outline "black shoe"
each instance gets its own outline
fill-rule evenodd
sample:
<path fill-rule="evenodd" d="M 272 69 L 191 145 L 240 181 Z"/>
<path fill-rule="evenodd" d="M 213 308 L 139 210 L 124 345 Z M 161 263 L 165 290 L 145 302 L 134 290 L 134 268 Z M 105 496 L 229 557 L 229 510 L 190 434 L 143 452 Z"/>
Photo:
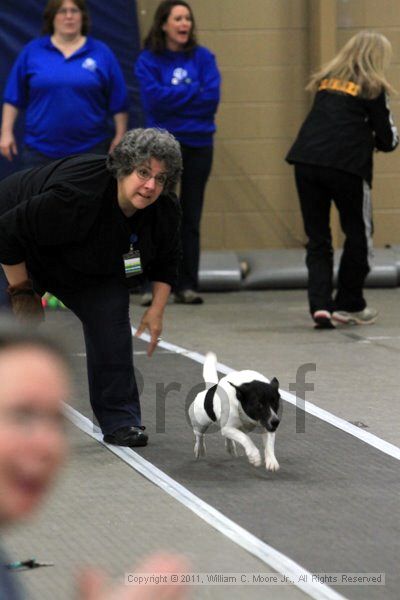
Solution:
<path fill-rule="evenodd" d="M 117 430 L 111 434 L 105 434 L 103 438 L 104 442 L 120 446 L 137 447 L 142 446 L 146 446 L 148 441 L 148 435 L 143 432 L 144 427 L 132 426 L 134 427 L 123 427 Z"/>

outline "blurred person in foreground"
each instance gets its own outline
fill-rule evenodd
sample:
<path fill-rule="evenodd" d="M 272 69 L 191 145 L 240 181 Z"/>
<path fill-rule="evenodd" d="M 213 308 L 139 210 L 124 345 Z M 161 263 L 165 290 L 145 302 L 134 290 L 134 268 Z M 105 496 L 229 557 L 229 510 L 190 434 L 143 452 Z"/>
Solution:
<path fill-rule="evenodd" d="M 54 481 L 66 456 L 67 444 L 63 410 L 63 403 L 68 400 L 70 389 L 69 369 L 63 351 L 50 339 L 26 331 L 1 321 L 0 326 L 0 528 L 4 529 L 29 517 L 41 504 Z M 87 568 L 81 575 L 79 584 L 80 590 L 78 597 L 82 600 L 149 600 L 155 598 L 182 600 L 187 597 L 185 587 L 172 585 L 136 587 L 120 586 L 109 587 L 103 572 Z M 167 553 L 160 553 L 149 558 L 138 567 L 138 572 L 161 574 L 183 572 L 187 571 L 187 563 L 183 558 Z M 22 600 L 27 598 L 17 580 L 17 573 L 7 570 L 8 558 L 0 547 L 0 598 L 7 600 Z"/>
<path fill-rule="evenodd" d="M 79 153 L 105 154 L 119 142 L 127 129 L 127 90 L 120 66 L 114 54 L 106 44 L 88 35 L 89 29 L 89 15 L 85 0 L 48 0 L 43 13 L 43 35 L 27 44 L 19 54 L 9 76 L 5 87 L 0 142 L 0 153 L 11 162 L 19 152 L 14 134 L 14 125 L 21 111 L 25 111 L 25 124 L 24 145 L 21 151 L 21 169 L 44 165 L 56 159 Z M 109 117 L 113 119 L 115 131 L 111 141 L 108 123 Z"/>
<path fill-rule="evenodd" d="M 309 308 L 316 328 L 334 328 L 334 323 L 355 325 L 372 324 L 376 319 L 379 311 L 367 306 L 363 293 L 364 281 L 371 267 L 373 225 L 371 195 L 374 151 L 391 152 L 397 147 L 399 139 L 389 107 L 388 94 L 394 91 L 386 76 L 392 53 L 391 44 L 385 36 L 375 32 L 361 31 L 351 38 L 333 59 L 311 77 L 307 89 L 315 93 L 313 106 L 286 158 L 289 163 L 295 165 L 295 179 L 306 233 L 308 237 L 306 261 L 308 270 L 308 290 Z M 345 241 L 339 267 L 337 292 L 333 299 L 333 252 L 330 225 L 330 212 L 332 199 L 338 210 Z"/>
<path fill-rule="evenodd" d="M 176 283 L 180 252 L 180 206 L 173 189 L 179 178 L 182 164 L 179 144 L 169 132 L 156 129 L 135 129 L 127 132 L 109 156 L 82 155 L 56 161 L 40 168 L 16 173 L 0 182 L 0 262 L 6 275 L 0 283 L 0 299 L 5 307 L 9 306 L 19 320 L 39 322 L 43 317 L 41 295 L 46 291 L 56 295 L 82 322 L 85 341 L 91 406 L 107 443 L 131 447 L 146 446 L 148 437 L 141 422 L 141 409 L 133 365 L 132 334 L 129 312 L 129 278 L 143 271 L 153 283 L 152 305 L 144 312 L 136 335 L 148 330 L 151 338 L 148 351 L 150 357 L 156 347 L 162 330 L 164 311 L 172 286 Z"/>

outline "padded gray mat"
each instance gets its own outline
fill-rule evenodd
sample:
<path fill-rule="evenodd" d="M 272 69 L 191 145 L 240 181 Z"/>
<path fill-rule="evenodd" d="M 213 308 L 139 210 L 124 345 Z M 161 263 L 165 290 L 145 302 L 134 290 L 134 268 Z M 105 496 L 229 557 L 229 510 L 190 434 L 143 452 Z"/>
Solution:
<path fill-rule="evenodd" d="M 305 263 L 305 251 L 302 249 L 272 249 L 268 250 L 263 250 L 241 251 L 238 258 L 247 262 L 249 266 L 249 272 L 243 281 L 242 286 L 245 289 L 286 289 L 305 288 L 307 285 L 307 271 Z"/>
<path fill-rule="evenodd" d="M 202 290 L 232 290 L 241 288 L 250 290 L 265 289 L 289 289 L 306 288 L 308 275 L 305 263 L 305 249 L 290 249 L 244 250 L 236 253 L 232 251 L 203 251 L 201 257 L 199 279 L 199 284 Z M 400 247 L 374 249 L 371 261 L 371 271 L 366 280 L 366 287 L 394 287 L 398 285 L 400 280 Z M 342 250 L 336 250 L 334 257 L 334 283 L 336 286 L 338 267 Z M 247 263 L 249 269 L 247 274 L 241 279 L 241 262 Z"/>
<path fill-rule="evenodd" d="M 394 245 L 390 247 L 393 252 L 395 256 L 395 261 L 397 270 L 397 274 L 398 278 L 397 283 L 399 286 L 400 282 L 400 245 Z"/>
<path fill-rule="evenodd" d="M 216 252 L 208 251 L 201 252 L 199 271 L 199 287 L 202 291 L 213 290 L 217 291 L 222 290 L 236 290 L 240 288 L 241 282 L 241 274 L 239 261 L 235 252 L 231 251 L 220 251 Z"/>

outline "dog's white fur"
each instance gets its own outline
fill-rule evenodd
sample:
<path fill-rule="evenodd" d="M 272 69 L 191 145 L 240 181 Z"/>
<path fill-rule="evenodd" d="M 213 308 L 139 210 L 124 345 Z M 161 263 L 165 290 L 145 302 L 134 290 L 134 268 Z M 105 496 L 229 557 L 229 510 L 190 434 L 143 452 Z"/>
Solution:
<path fill-rule="evenodd" d="M 225 445 L 228 452 L 233 456 L 237 456 L 236 442 L 242 445 L 250 463 L 255 466 L 260 466 L 262 461 L 259 451 L 247 433 L 255 428 L 259 424 L 248 416 L 243 410 L 236 395 L 236 390 L 231 384 L 238 385 L 255 380 L 270 383 L 263 375 L 255 371 L 247 370 L 233 372 L 219 380 L 217 370 L 217 358 L 215 354 L 210 352 L 206 357 L 203 369 L 203 378 L 207 388 L 198 394 L 189 408 L 189 415 L 195 436 L 195 442 L 194 451 L 195 457 L 205 456 L 206 450 L 204 435 L 209 426 L 214 422 L 207 414 L 204 408 L 204 400 L 208 389 L 214 385 L 218 385 L 213 400 L 213 408 L 221 433 L 225 438 Z M 276 471 L 280 468 L 274 452 L 275 440 L 275 432 L 269 432 L 266 428 L 262 435 L 266 469 L 272 471 Z M 271 407 L 271 417 L 278 417 Z"/>

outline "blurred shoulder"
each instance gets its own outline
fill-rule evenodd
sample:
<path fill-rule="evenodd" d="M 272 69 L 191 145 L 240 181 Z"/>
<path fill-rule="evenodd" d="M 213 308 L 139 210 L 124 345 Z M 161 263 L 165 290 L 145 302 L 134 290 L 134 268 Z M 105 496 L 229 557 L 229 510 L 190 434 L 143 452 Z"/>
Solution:
<path fill-rule="evenodd" d="M 210 60 L 215 58 L 215 54 L 210 50 L 207 48 L 203 46 L 197 45 L 194 51 L 196 55 L 200 58 L 206 59 Z"/>
<path fill-rule="evenodd" d="M 50 38 L 47 34 L 46 36 L 41 36 L 32 40 L 25 45 L 21 50 L 20 54 L 28 54 L 37 52 L 47 48 L 51 45 Z"/>
<path fill-rule="evenodd" d="M 161 55 L 156 55 L 152 50 L 146 49 L 142 49 L 139 54 L 137 60 L 137 62 L 153 62 L 158 59 L 156 57 Z"/>
<path fill-rule="evenodd" d="M 106 56 L 110 56 L 114 57 L 115 56 L 113 52 L 109 46 L 104 42 L 96 38 L 94 38 L 90 36 L 88 36 L 87 41 L 89 48 L 101 53 Z"/>

